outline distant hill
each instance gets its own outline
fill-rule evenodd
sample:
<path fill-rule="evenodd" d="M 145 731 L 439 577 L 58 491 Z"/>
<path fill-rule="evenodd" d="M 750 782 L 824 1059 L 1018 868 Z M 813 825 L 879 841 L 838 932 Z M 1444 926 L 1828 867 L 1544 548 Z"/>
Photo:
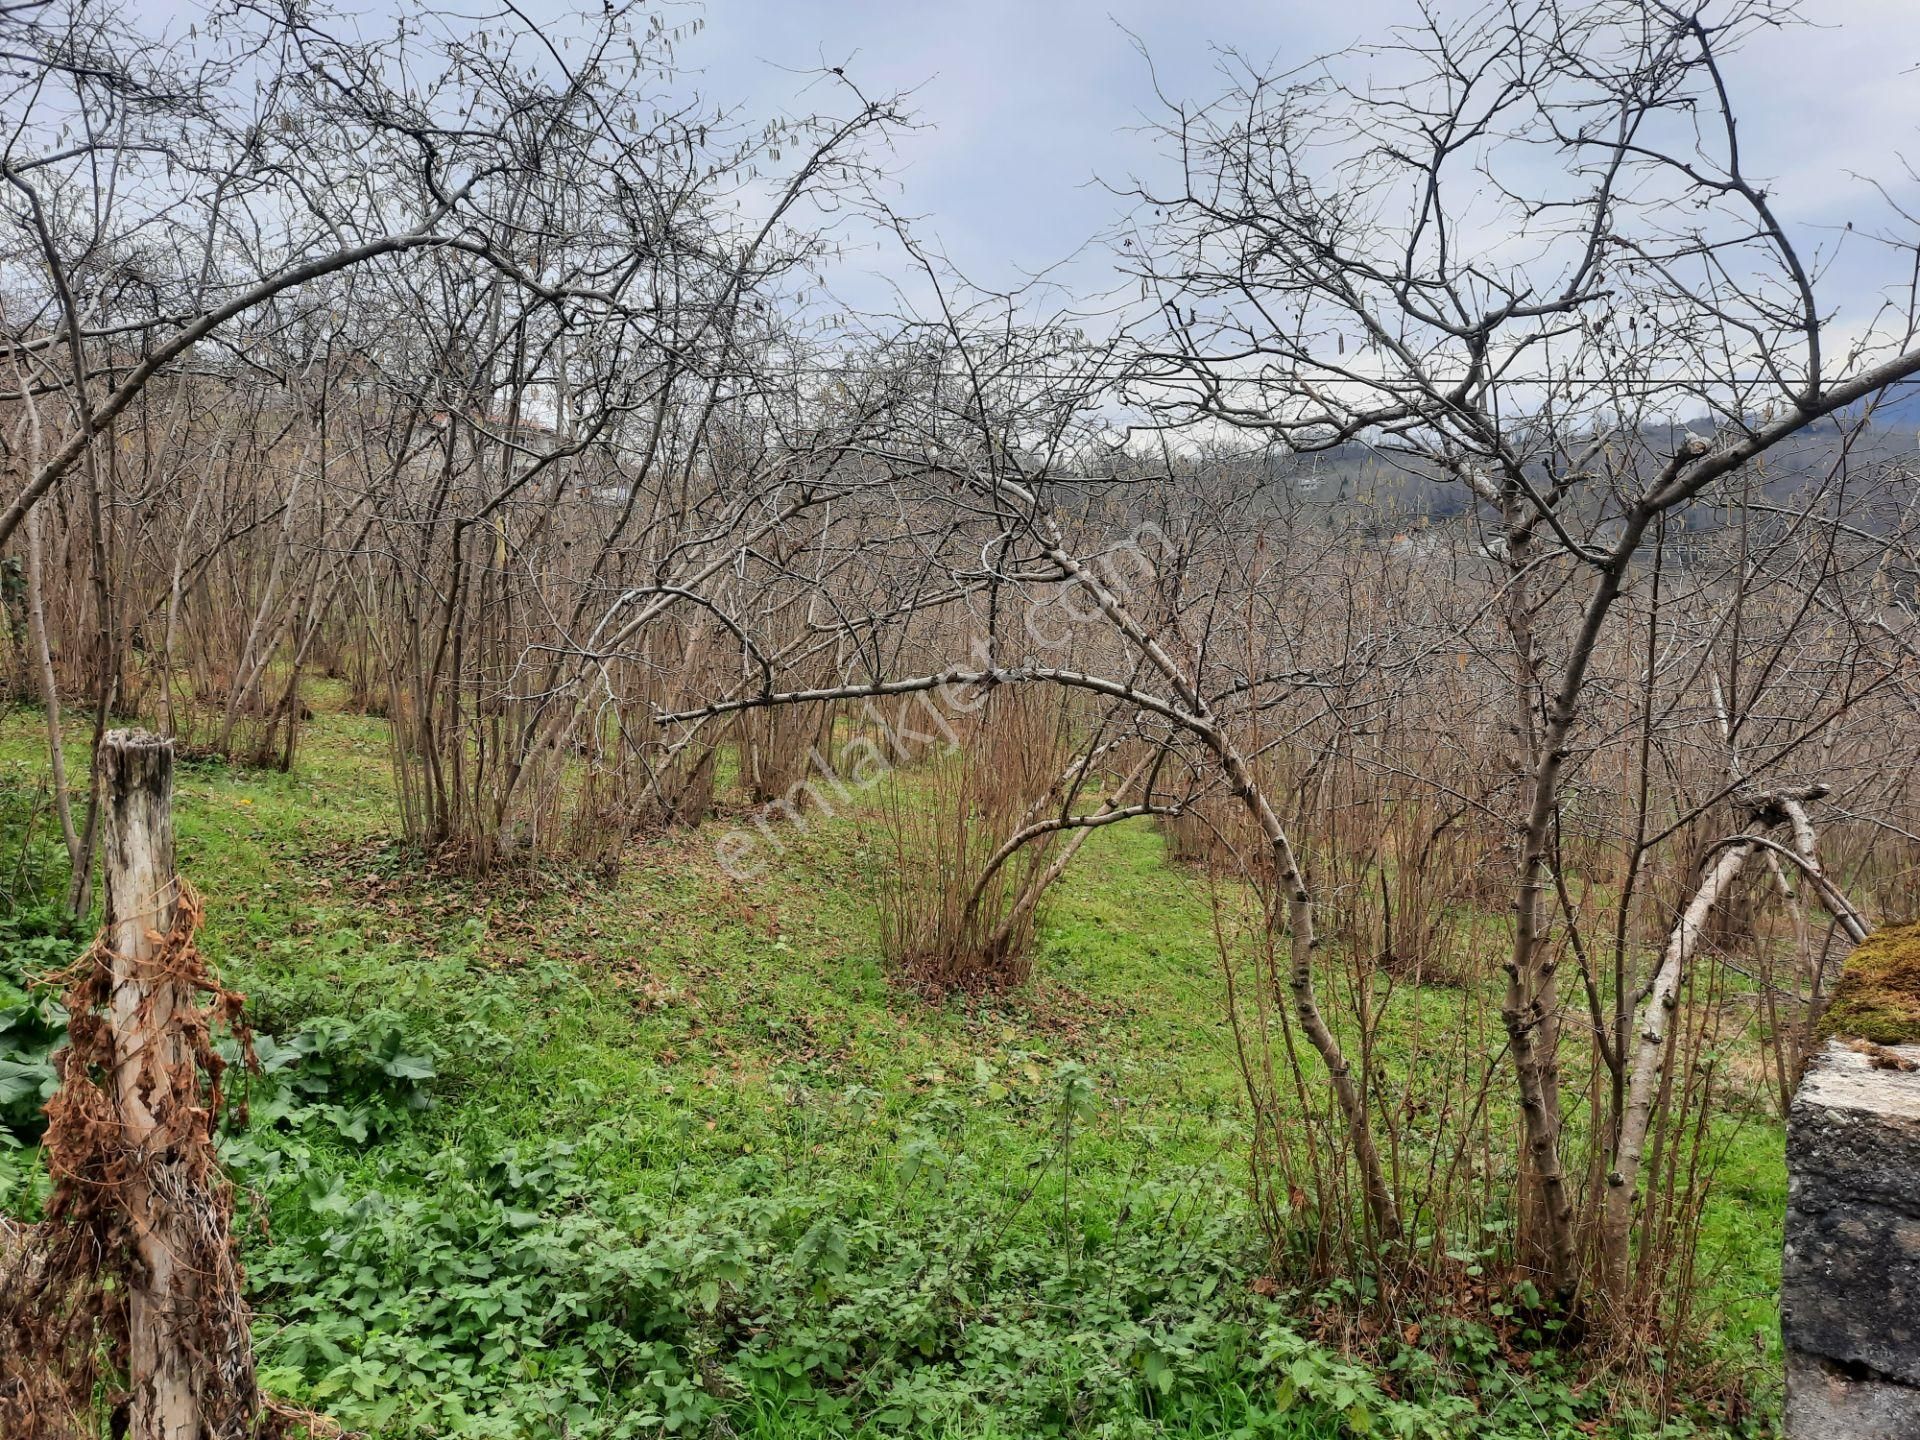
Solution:
<path fill-rule="evenodd" d="M 1406 456 L 1387 454 L 1357 442 L 1316 454 L 1265 458 L 1267 475 L 1300 500 L 1341 512 L 1384 537 L 1402 532 L 1412 516 L 1440 522 L 1477 508 L 1465 487 Z M 1808 490 L 1830 484 L 1842 462 L 1850 474 L 1866 478 L 1876 466 L 1913 465 L 1920 442 L 1920 384 L 1891 387 L 1872 408 L 1871 424 L 1859 429 L 1862 405 L 1815 424 L 1773 450 L 1751 470 L 1747 493 L 1756 500 L 1784 506 Z M 1595 492 L 1573 502 L 1564 517 L 1578 529 L 1600 536 L 1609 522 L 1613 507 L 1603 492 Z M 1710 498 L 1684 507 L 1678 516 L 1685 530 L 1710 534 L 1727 522 L 1728 511 Z M 1653 455 L 1668 454 L 1687 432 L 1711 436 L 1714 426 L 1704 419 L 1683 428 L 1647 432 Z M 1862 505 L 1855 523 L 1876 531 L 1886 522 L 1861 486 L 1850 484 L 1848 492 Z M 1855 432 L 1843 451 L 1840 432 Z"/>
<path fill-rule="evenodd" d="M 1873 407 L 1872 415 L 1875 425 L 1920 430 L 1920 383 L 1908 382 L 1889 387 L 1881 392 Z"/>

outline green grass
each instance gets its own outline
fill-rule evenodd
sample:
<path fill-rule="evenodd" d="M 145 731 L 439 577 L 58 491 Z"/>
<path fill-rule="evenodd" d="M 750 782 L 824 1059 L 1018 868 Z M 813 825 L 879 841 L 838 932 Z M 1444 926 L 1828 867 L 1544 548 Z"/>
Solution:
<path fill-rule="evenodd" d="M 1032 985 L 1000 1000 L 931 1004 L 888 985 L 881 966 L 871 882 L 884 853 L 876 828 L 852 814 L 781 832 L 783 851 L 758 881 L 730 880 L 713 852 L 720 825 L 634 845 L 616 880 L 466 880 L 424 869 L 397 844 L 386 733 L 377 721 L 326 712 L 305 732 L 293 774 L 185 763 L 177 778 L 178 865 L 206 899 L 205 950 L 278 1042 L 335 1016 L 333 1093 L 260 1082 L 254 1128 L 230 1141 L 230 1159 L 273 1239 L 247 1231 L 263 1376 L 278 1391 L 377 1435 L 908 1434 L 936 1436 L 1457 1434 L 1574 1436 L 1609 1403 L 1549 1355 L 1475 1360 L 1477 1336 L 1405 1350 L 1375 1374 L 1314 1341 L 1313 1297 L 1255 1291 L 1263 1246 L 1245 1195 L 1244 1112 L 1204 881 L 1166 865 L 1158 835 L 1136 823 L 1097 831 L 1049 907 Z M 1778 1128 L 1749 1123 L 1734 1136 L 1702 1249 L 1722 1288 L 1729 1343 L 1772 1335 L 1784 1180 Z M 0 719 L 0 774 L 39 774 L 39 717 L 20 711 Z M 428 1077 L 381 1069 L 395 1052 L 431 1065 Z M 1432 1022 L 1459 1003 L 1439 991 L 1419 1001 Z"/>

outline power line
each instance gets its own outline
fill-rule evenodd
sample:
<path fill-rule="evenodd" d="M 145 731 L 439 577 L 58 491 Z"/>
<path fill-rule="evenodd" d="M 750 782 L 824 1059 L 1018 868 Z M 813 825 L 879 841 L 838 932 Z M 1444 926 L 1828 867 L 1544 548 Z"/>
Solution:
<path fill-rule="evenodd" d="M 1557 375 L 1546 379 L 1502 377 L 1493 383 L 1508 386 L 1547 386 L 1563 384 L 1613 385 L 1640 389 L 1670 386 L 1720 387 L 1777 387 L 1780 383 L 1771 377 L 1720 377 L 1670 376 L 1628 381 L 1615 376 Z M 1074 379 L 1136 379 L 1175 383 L 1186 377 L 1141 375 L 1127 369 L 1040 371 L 984 368 L 981 378 L 1053 380 Z M 747 374 L 788 377 L 812 375 L 829 376 L 889 376 L 903 372 L 884 366 L 818 365 L 814 366 L 768 366 Z M 1399 388 L 1414 384 L 1384 378 L 1378 381 L 1343 378 L 1333 383 Z M 1920 385 L 1920 375 L 1891 380 L 1879 389 Z M 967 381 L 973 377 L 967 372 L 942 371 L 937 378 Z M 1258 376 L 1230 379 L 1226 383 L 1259 383 Z M 1443 379 L 1430 382 L 1438 386 L 1453 383 Z"/>

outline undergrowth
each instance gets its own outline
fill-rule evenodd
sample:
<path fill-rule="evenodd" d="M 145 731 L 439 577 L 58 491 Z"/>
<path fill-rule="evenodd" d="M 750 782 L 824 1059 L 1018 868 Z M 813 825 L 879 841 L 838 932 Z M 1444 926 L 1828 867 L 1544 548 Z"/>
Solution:
<path fill-rule="evenodd" d="M 876 1436 L 1612 1436 L 1770 1434 L 1771 1393 L 1740 1417 L 1721 1409 L 1655 1423 L 1611 1377 L 1582 1372 L 1518 1311 L 1475 1324 L 1448 1313 L 1407 1314 L 1357 1335 L 1353 1290 L 1312 1293 L 1263 1272 L 1267 1251 L 1244 1189 L 1242 1095 L 1226 1031 L 1202 885 L 1163 861 L 1161 840 L 1142 825 L 1103 830 L 1064 883 L 1023 990 L 932 1005 L 887 984 L 871 895 L 885 851 L 854 818 L 788 829 L 765 879 L 730 882 L 699 833 L 639 846 L 611 884 L 558 873 L 510 887 L 439 873 L 394 845 L 384 737 L 376 721 L 321 714 L 293 774 L 191 765 L 178 775 L 180 864 L 208 901 L 204 949 L 249 997 L 262 1064 L 223 1143 L 239 1189 L 261 1377 L 271 1391 L 375 1437 Z M 0 928 L 0 1148 L 0 1204 L 31 1217 L 45 1191 L 32 1147 L 46 1058 L 64 1019 L 32 982 L 84 943 L 48 903 L 60 877 L 20 890 Z M 1781 1174 L 1778 1131 L 1752 1128 L 1707 1228 L 1726 1316 L 1716 1355 L 1679 1360 L 1768 1375 Z M 31 820 L 37 719 L 23 712 L 0 725 L 12 827 Z"/>

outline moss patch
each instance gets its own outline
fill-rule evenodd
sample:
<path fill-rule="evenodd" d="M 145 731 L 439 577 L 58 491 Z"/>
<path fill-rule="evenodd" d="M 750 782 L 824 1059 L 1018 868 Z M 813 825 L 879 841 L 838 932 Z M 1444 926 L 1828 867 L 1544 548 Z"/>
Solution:
<path fill-rule="evenodd" d="M 1862 1038 L 1885 1046 L 1920 1040 L 1920 923 L 1883 929 L 1855 949 L 1846 962 L 1831 1001 L 1819 1024 L 1820 1038 Z"/>

